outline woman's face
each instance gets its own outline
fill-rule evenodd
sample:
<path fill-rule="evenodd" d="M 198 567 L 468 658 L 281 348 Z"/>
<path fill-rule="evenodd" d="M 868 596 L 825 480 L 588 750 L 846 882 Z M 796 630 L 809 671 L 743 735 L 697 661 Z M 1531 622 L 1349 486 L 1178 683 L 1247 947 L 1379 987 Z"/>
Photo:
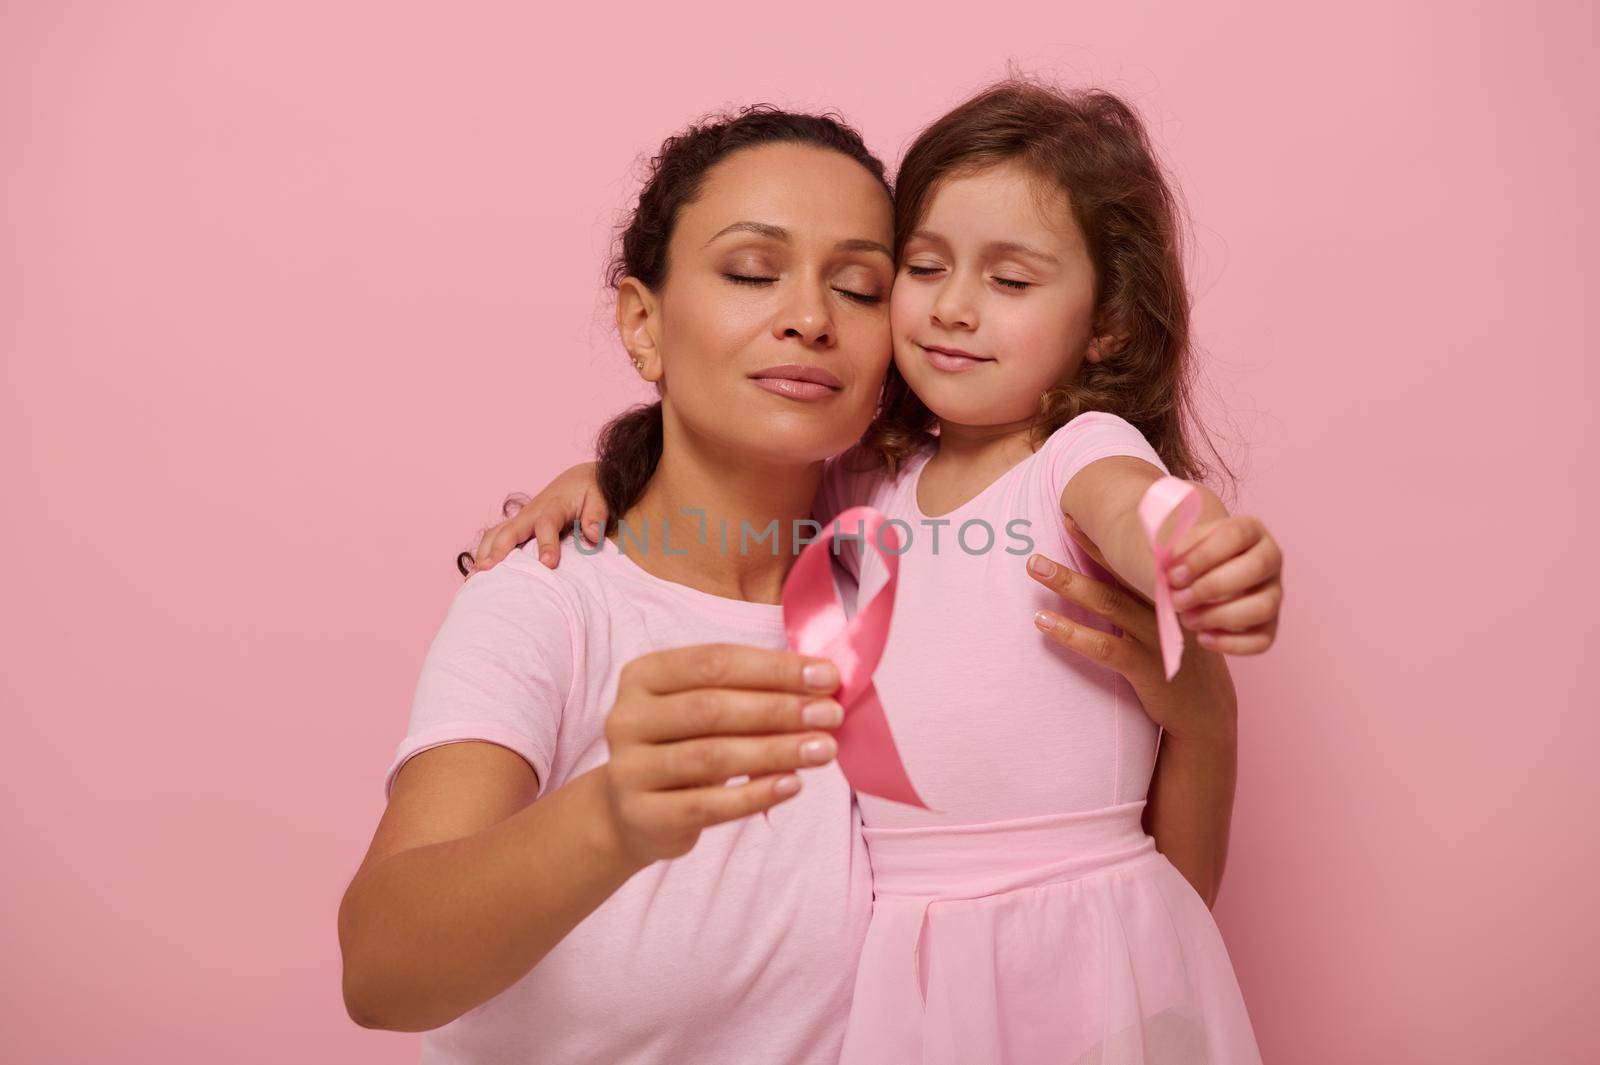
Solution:
<path fill-rule="evenodd" d="M 1084 360 L 1102 357 L 1093 336 L 1095 275 L 1087 244 L 1064 196 L 1054 191 L 1041 198 L 1038 180 L 1019 165 L 1005 164 L 943 181 L 929 198 L 924 217 L 905 243 L 892 301 L 894 362 L 913 391 L 942 422 L 971 426 L 1004 426 L 1032 419 L 1045 390 L 1073 381 Z"/>
<path fill-rule="evenodd" d="M 645 377 L 660 380 L 667 415 L 714 445 L 734 449 L 757 461 L 810 462 L 836 455 L 859 439 L 873 415 L 891 354 L 888 303 L 892 281 L 892 204 L 882 185 L 861 165 L 839 153 L 807 146 L 770 145 L 739 151 L 709 171 L 698 199 L 681 209 L 669 244 L 666 280 L 654 294 L 629 281 L 619 299 L 619 324 L 632 355 L 645 358 Z M 631 311 L 627 285 L 634 285 L 633 303 L 650 309 Z"/>

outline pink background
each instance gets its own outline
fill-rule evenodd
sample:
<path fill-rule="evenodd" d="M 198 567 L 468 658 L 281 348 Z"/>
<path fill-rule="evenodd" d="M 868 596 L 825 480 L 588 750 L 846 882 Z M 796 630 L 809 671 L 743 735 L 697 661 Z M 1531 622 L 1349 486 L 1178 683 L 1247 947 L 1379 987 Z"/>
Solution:
<path fill-rule="evenodd" d="M 1123 90 L 1142 108 L 1184 188 L 1197 228 L 1193 275 L 1220 431 L 1249 454 L 1239 509 L 1268 517 L 1288 552 L 1286 619 L 1277 649 L 1235 665 L 1243 696 L 1243 768 L 1231 866 L 1218 911 L 1269 1062 L 1571 1062 L 1600 1042 L 1593 995 L 1597 699 L 1579 682 L 1593 636 L 1591 551 L 1596 343 L 1580 318 L 1599 281 L 1593 4 L 1340 4 L 945 4 L 667 5 L 636 15 L 609 5 L 493 5 L 84 3 L 48 0 L 0 13 L 0 465 L 4 506 L 4 742 L 0 744 L 0 1029 L 18 1062 L 411 1062 L 417 1036 L 362 1031 L 346 1019 L 339 995 L 335 908 L 381 810 L 381 774 L 402 730 L 421 657 L 458 582 L 450 557 L 502 497 L 580 458 L 602 418 L 641 395 L 607 329 L 598 279 L 613 214 L 628 203 L 634 158 L 700 111 L 749 100 L 841 108 L 892 163 L 919 126 L 1014 60 L 1025 68 Z"/>

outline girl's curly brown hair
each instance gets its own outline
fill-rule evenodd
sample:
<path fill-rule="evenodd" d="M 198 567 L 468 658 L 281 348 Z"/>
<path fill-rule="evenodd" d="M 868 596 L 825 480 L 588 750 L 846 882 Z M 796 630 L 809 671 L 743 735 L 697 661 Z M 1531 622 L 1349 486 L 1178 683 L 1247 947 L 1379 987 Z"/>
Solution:
<path fill-rule="evenodd" d="M 1179 206 L 1138 116 L 1124 101 L 1104 90 L 1068 91 L 1011 77 L 981 92 L 933 123 L 912 142 L 896 179 L 896 259 L 920 223 L 942 182 L 1013 161 L 1024 165 L 1053 191 L 1064 191 L 1086 239 L 1095 274 L 1096 333 L 1126 338 L 1119 348 L 1097 363 L 1084 362 L 1075 381 L 1042 394 L 1032 436 L 1035 448 L 1077 414 L 1092 410 L 1117 414 L 1139 429 L 1174 476 L 1201 480 L 1214 469 L 1196 458 L 1186 435 L 1186 425 L 1205 433 L 1194 416 L 1189 298 L 1184 279 Z M 861 441 L 867 456 L 893 473 L 904 459 L 931 441 L 935 416 L 912 392 L 896 367 L 890 365 L 878 414 Z M 1231 473 L 1211 445 L 1210 454 L 1228 477 Z"/>

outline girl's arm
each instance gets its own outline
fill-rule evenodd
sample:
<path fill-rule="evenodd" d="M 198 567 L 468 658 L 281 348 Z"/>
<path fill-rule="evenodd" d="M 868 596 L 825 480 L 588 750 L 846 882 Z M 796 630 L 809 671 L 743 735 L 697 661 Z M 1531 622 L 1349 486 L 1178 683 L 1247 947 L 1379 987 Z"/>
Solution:
<path fill-rule="evenodd" d="M 1202 484 L 1189 482 L 1201 493 L 1202 510 L 1194 525 L 1175 544 L 1168 577 L 1174 591 L 1173 602 L 1185 627 L 1198 633 L 1201 646 L 1233 655 L 1263 653 L 1274 641 L 1282 597 L 1282 552 L 1258 518 L 1230 515 L 1217 496 Z M 1164 476 L 1159 468 L 1139 458 L 1117 455 L 1091 461 L 1068 480 L 1060 500 L 1063 515 L 1099 547 L 1105 564 L 1120 580 L 1148 599 L 1155 597 L 1155 556 L 1138 514 L 1138 504 L 1152 483 Z"/>

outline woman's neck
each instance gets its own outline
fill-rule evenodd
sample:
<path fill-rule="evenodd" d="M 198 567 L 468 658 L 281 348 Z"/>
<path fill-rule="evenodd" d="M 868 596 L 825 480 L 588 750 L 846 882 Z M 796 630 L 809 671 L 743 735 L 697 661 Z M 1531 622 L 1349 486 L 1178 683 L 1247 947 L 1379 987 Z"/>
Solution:
<path fill-rule="evenodd" d="M 668 435 L 658 467 L 640 500 L 625 514 L 626 536 L 619 523 L 612 537 L 636 564 L 656 577 L 726 598 L 769 604 L 780 603 L 783 583 L 795 559 L 795 533 L 814 539 L 812 527 L 795 523 L 811 518 L 813 501 L 821 479 L 822 461 L 807 463 L 761 461 Z"/>

